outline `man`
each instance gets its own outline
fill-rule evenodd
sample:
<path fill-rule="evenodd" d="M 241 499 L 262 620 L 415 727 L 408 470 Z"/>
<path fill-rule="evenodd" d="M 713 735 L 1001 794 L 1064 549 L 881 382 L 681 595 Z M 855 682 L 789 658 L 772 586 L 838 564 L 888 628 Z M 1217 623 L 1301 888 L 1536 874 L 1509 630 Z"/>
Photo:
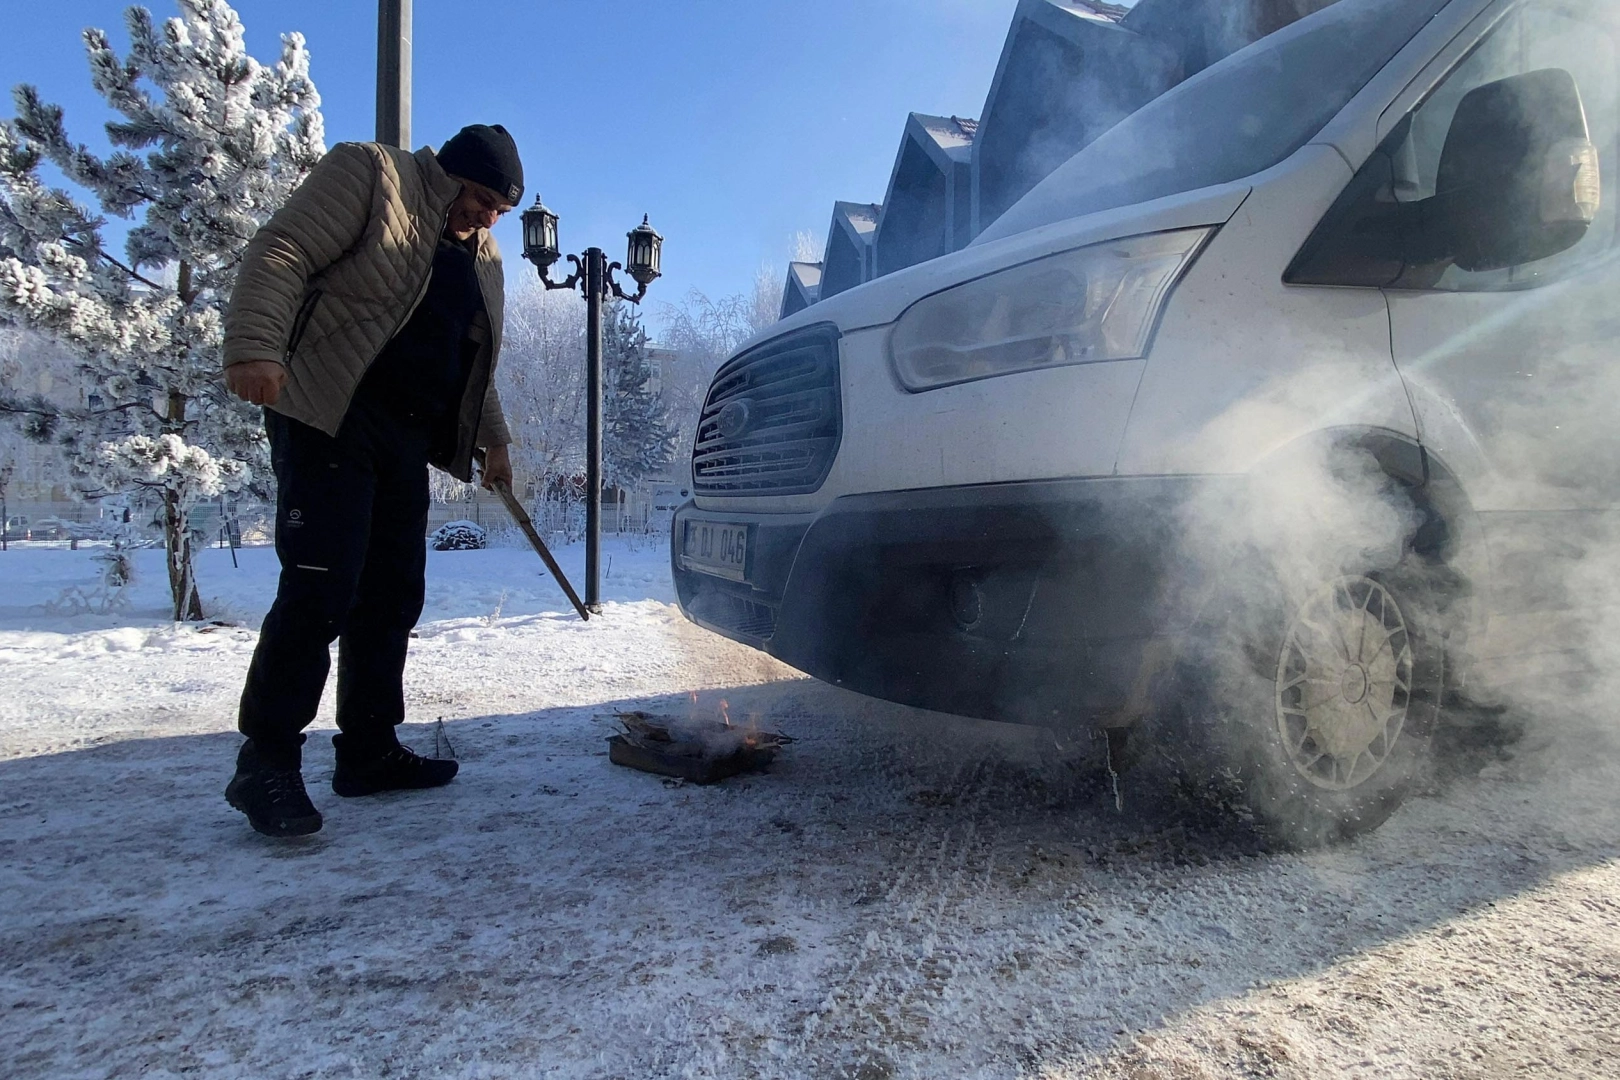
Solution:
<path fill-rule="evenodd" d="M 484 449 L 483 484 L 510 483 L 509 436 L 494 385 L 504 302 L 501 260 L 489 228 L 523 195 L 522 167 L 514 142 L 501 126 L 472 125 L 439 148 L 409 152 L 373 142 L 336 145 L 246 248 L 225 326 L 224 359 L 226 384 L 238 397 L 264 406 L 277 488 L 276 550 L 282 566 L 276 599 L 264 623 L 242 695 L 238 726 L 245 737 L 226 799 L 262 834 L 281 837 L 315 833 L 322 820 L 305 791 L 301 774 L 302 731 L 314 718 L 328 673 L 330 642 L 339 643 L 335 793 L 345 797 L 444 785 L 456 775 L 456 762 L 420 758 L 398 743 L 394 729 L 404 718 L 402 678 L 408 639 L 423 606 L 429 463 L 467 481 L 477 448 Z"/>

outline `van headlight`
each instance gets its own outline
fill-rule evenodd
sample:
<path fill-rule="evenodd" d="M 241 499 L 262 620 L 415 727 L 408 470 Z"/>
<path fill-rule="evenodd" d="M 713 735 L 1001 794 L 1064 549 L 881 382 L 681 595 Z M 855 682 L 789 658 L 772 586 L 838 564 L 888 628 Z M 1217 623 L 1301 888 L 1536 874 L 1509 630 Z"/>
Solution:
<path fill-rule="evenodd" d="M 1163 302 L 1215 229 L 1199 228 L 1143 235 L 1099 244 L 1026 263 L 945 290 L 917 301 L 901 316 L 890 338 L 891 359 L 901 383 L 913 393 L 967 381 L 1057 366 L 1145 357 Z"/>

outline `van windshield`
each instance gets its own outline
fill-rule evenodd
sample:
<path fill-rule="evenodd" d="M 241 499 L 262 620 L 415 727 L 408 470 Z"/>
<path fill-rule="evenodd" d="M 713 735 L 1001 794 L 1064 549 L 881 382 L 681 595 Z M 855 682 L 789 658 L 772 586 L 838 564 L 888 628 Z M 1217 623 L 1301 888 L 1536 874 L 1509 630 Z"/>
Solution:
<path fill-rule="evenodd" d="M 1126 118 L 1053 172 L 982 233 L 978 242 L 1001 238 L 1049 223 L 1242 179 L 1278 164 L 1309 142 L 1450 0 L 1341 0 L 1333 5 L 1255 43 L 1189 79 Z"/>

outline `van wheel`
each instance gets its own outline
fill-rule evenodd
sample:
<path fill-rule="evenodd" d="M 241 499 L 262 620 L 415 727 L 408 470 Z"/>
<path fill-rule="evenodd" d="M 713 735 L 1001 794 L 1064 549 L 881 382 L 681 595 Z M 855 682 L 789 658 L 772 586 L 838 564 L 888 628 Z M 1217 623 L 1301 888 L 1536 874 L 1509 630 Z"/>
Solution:
<path fill-rule="evenodd" d="M 1231 781 L 1268 833 L 1288 846 L 1315 847 L 1375 830 L 1396 811 L 1427 766 L 1442 696 L 1445 659 L 1444 636 L 1435 629 L 1431 591 L 1417 574 L 1369 572 L 1329 578 L 1291 604 L 1273 601 L 1247 613 L 1245 640 L 1214 678 L 1200 678 L 1203 699 L 1195 707 L 1210 719 L 1189 733 L 1199 753 Z"/>

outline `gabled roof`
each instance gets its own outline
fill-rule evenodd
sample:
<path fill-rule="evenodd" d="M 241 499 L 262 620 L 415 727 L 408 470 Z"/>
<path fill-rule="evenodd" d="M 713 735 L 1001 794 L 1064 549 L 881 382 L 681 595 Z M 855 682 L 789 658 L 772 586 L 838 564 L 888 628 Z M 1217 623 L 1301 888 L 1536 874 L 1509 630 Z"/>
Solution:
<path fill-rule="evenodd" d="M 1113 23 L 1119 22 L 1131 9 L 1122 5 L 1103 2 L 1099 0 L 1045 0 L 1045 3 L 1053 9 L 1067 14 L 1076 18 Z"/>
<path fill-rule="evenodd" d="M 818 302 L 820 298 L 823 263 L 790 262 L 778 318 L 784 319 Z"/>
<path fill-rule="evenodd" d="M 819 290 L 823 272 L 823 264 L 819 262 L 796 262 L 790 262 L 788 272 L 795 280 L 801 289 L 808 293 Z"/>
<path fill-rule="evenodd" d="M 1332 5 L 1338 0 L 1140 0 L 1122 20 L 1123 27 L 1165 43 L 1179 53 L 1186 78 L 1279 29 Z"/>
<path fill-rule="evenodd" d="M 822 298 L 830 297 L 872 279 L 873 243 L 882 208 L 879 204 L 840 201 L 835 203 L 823 260 L 824 266 L 820 292 Z"/>
<path fill-rule="evenodd" d="M 1132 32 L 1130 11 L 1090 0 L 1019 0 L 986 101 L 973 148 L 975 232 L 984 228 L 1051 171 L 1114 124 L 1180 81 L 1179 62 L 1174 49 Z M 1170 5 L 1189 2 L 1221 3 L 1225 0 L 1159 0 Z"/>
<path fill-rule="evenodd" d="M 841 224 L 852 233 L 852 238 L 868 244 L 876 228 L 881 212 L 881 205 L 877 204 L 836 201 L 834 209 L 834 222 Z"/>
<path fill-rule="evenodd" d="M 911 113 L 910 118 L 945 156 L 954 161 L 966 163 L 971 159 L 972 145 L 978 129 L 978 120 L 953 116 L 945 117 L 919 113 Z"/>
<path fill-rule="evenodd" d="M 1130 10 L 1129 6 L 1105 2 L 1105 0 L 1074 0 L 1074 2 L 1090 8 L 1099 15 L 1118 21 L 1124 17 Z"/>
<path fill-rule="evenodd" d="M 878 276 L 957 250 L 971 240 L 971 170 L 974 141 L 978 131 L 978 121 L 955 116 L 939 116 L 914 112 L 909 114 L 891 174 L 873 243 L 872 275 Z"/>

